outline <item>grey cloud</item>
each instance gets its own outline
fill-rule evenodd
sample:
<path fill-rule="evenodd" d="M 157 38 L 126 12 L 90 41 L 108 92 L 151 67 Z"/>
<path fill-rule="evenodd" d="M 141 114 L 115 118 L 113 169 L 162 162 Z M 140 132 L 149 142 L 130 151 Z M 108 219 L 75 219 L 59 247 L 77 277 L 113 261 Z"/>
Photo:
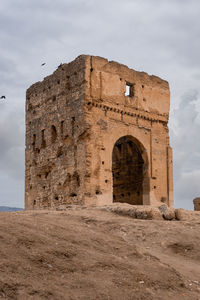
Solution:
<path fill-rule="evenodd" d="M 0 205 L 7 206 L 11 206 L 24 207 L 23 199 L 24 197 L 24 180 L 22 179 L 17 181 L 14 179 L 10 177 L 4 172 L 1 172 L 0 170 L 0 183 L 1 181 L 0 190 Z"/>
<path fill-rule="evenodd" d="M 3 172 L 11 177 L 15 178 L 16 180 L 20 180 L 23 178 L 24 170 L 24 114 L 16 109 L 16 110 L 7 113 L 3 117 L 1 113 L 0 126 L 0 172 Z"/>
<path fill-rule="evenodd" d="M 200 124 L 198 118 L 200 114 L 197 109 L 197 105 L 200 101 L 200 97 L 198 91 L 192 90 L 183 96 L 178 108 L 173 111 L 172 116 L 172 122 L 173 126 L 171 132 L 172 143 L 174 150 L 174 171 L 175 193 L 175 197 L 177 200 L 176 205 L 180 206 L 184 204 L 187 207 L 191 209 L 193 207 L 192 203 L 192 199 L 200 194 L 199 180 L 200 178 L 200 138 L 199 140 Z"/>

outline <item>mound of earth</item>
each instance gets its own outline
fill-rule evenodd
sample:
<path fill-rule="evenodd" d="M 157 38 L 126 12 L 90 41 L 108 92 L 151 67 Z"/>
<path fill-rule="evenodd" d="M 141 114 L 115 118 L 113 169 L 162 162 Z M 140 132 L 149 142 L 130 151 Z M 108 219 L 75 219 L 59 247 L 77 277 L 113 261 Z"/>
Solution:
<path fill-rule="evenodd" d="M 104 299 L 122 300 L 137 299 L 153 300 L 160 299 L 200 299 L 200 241 L 199 236 L 200 218 L 198 214 L 183 221 L 158 219 L 154 220 L 132 218 L 130 214 L 119 214 L 119 210 L 103 208 L 72 208 L 59 211 L 31 211 L 0 213 L 0 299 L 83 299 L 87 300 Z"/>

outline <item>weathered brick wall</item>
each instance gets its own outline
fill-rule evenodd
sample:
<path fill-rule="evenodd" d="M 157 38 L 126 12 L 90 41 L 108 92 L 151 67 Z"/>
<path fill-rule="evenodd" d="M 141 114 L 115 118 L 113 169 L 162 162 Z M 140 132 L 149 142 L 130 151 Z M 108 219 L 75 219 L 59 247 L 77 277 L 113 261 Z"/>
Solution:
<path fill-rule="evenodd" d="M 170 99 L 169 87 L 167 82 L 155 76 L 150 76 L 143 72 L 136 72 L 121 64 L 98 57 L 90 57 L 90 62 L 88 61 L 86 73 L 87 87 L 85 101 L 87 108 L 86 118 L 92 129 L 90 141 L 87 146 L 87 152 L 90 153 L 90 180 L 87 189 L 89 193 L 85 203 L 94 203 L 94 197 L 97 204 L 113 203 L 113 183 L 112 158 L 113 148 L 118 139 L 124 136 L 129 136 L 138 146 L 144 159 L 143 182 L 143 204 L 153 204 L 157 205 L 161 201 L 166 203 L 172 207 L 173 203 L 172 151 L 169 142 L 168 123 Z M 130 96 L 125 95 L 126 85 L 130 85 Z"/>
<path fill-rule="evenodd" d="M 193 200 L 194 208 L 195 211 L 200 211 L 200 197 L 198 197 Z"/>
<path fill-rule="evenodd" d="M 87 126 L 84 117 L 84 112 L 83 108 L 84 100 L 85 72 L 85 57 L 81 56 L 71 63 L 61 65 L 52 75 L 45 78 L 44 81 L 36 83 L 27 90 L 26 111 L 26 208 L 34 208 L 55 207 L 64 203 L 83 203 L 84 187 L 85 167 L 86 156 L 85 151 L 84 136 Z"/>
<path fill-rule="evenodd" d="M 161 201 L 173 206 L 172 154 L 169 144 L 169 137 L 167 124 L 169 113 L 169 90 L 168 83 L 155 76 L 150 76 L 142 72 L 137 72 L 115 62 L 109 62 L 101 57 L 81 56 L 69 64 L 64 64 L 42 82 L 36 83 L 27 90 L 26 113 L 26 208 L 53 208 L 63 204 L 71 203 L 78 204 L 108 204 L 113 202 L 113 168 L 112 158 L 114 145 L 122 136 L 128 136 L 135 144 L 143 160 L 142 204 L 157 204 Z M 129 85 L 130 95 L 125 95 L 126 85 Z"/>

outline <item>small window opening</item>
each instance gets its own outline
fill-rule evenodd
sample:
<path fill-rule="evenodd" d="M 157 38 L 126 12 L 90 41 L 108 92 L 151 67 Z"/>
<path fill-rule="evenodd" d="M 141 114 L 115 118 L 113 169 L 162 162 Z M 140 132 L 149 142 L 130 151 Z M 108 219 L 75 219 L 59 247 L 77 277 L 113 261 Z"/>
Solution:
<path fill-rule="evenodd" d="M 53 144 L 56 140 L 57 136 L 57 131 L 55 126 L 53 124 L 51 127 L 51 140 Z"/>
<path fill-rule="evenodd" d="M 44 128 L 41 132 L 42 136 L 41 148 L 45 148 L 46 146 L 45 136 L 45 132 Z"/>
<path fill-rule="evenodd" d="M 126 89 L 125 96 L 130 96 L 130 86 L 128 85 L 126 85 Z"/>
<path fill-rule="evenodd" d="M 165 197 L 161 197 L 161 202 L 163 203 L 167 203 L 167 198 Z"/>
<path fill-rule="evenodd" d="M 31 102 L 28 106 L 28 110 L 29 112 L 32 108 L 32 106 Z"/>
<path fill-rule="evenodd" d="M 99 195 L 103 193 L 99 190 L 96 190 L 96 195 Z"/>
<path fill-rule="evenodd" d="M 76 193 L 72 193 L 71 192 L 70 197 L 76 197 L 78 195 Z"/>
<path fill-rule="evenodd" d="M 134 96 L 134 84 L 131 84 L 126 82 L 126 87 L 125 96 L 132 97 Z"/>
<path fill-rule="evenodd" d="M 73 175 L 73 178 L 72 178 L 75 184 L 79 187 L 80 185 L 80 177 L 78 173 L 76 171 Z"/>
<path fill-rule="evenodd" d="M 57 158 L 63 155 L 63 149 L 61 145 L 59 148 L 58 146 L 57 154 Z"/>
<path fill-rule="evenodd" d="M 75 117 L 72 117 L 71 126 L 72 124 L 72 137 L 74 135 L 74 131 L 75 121 Z"/>
<path fill-rule="evenodd" d="M 35 150 L 36 136 L 36 134 L 33 134 L 32 144 L 33 148 L 33 150 Z"/>
<path fill-rule="evenodd" d="M 60 125 L 61 127 L 60 126 L 61 130 L 61 135 L 63 138 L 63 131 L 64 125 L 64 121 L 61 121 Z"/>

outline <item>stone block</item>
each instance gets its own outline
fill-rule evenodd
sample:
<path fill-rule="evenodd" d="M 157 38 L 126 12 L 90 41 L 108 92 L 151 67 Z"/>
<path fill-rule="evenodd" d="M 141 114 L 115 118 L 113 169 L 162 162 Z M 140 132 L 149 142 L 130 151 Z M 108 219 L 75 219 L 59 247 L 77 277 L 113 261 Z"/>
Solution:
<path fill-rule="evenodd" d="M 200 197 L 198 197 L 193 200 L 194 208 L 195 211 L 200 211 Z"/>

